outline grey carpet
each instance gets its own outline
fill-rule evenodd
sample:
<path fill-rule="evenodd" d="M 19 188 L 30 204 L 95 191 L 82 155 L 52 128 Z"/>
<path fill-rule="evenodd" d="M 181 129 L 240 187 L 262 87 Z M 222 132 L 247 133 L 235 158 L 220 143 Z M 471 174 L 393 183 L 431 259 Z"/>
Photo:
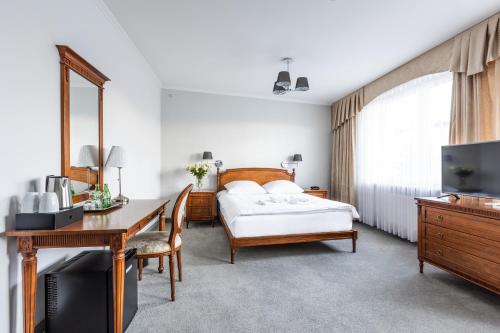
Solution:
<path fill-rule="evenodd" d="M 145 270 L 143 279 L 139 284 L 139 310 L 126 333 L 143 332 L 476 332 L 500 332 L 500 297 L 439 269 L 426 264 L 423 275 L 419 274 L 415 245 L 361 224 L 354 225 L 359 230 L 358 253 L 351 253 L 351 240 L 240 249 L 234 265 L 229 264 L 228 242 L 220 223 L 214 229 L 206 224 L 191 224 L 189 229 L 183 231 L 184 282 L 177 282 L 177 301 L 170 302 L 168 270 L 161 274 L 156 271 L 157 262 L 153 261 Z"/>

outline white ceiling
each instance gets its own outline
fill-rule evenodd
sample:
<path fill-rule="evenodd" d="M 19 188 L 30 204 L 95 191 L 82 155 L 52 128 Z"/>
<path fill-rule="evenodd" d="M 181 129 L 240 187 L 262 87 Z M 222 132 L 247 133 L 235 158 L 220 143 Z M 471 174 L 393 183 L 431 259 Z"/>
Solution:
<path fill-rule="evenodd" d="M 146 58 L 166 88 L 306 102 L 327 105 L 355 89 L 373 80 L 500 10 L 500 0 L 270 0 L 104 0 L 109 8 Z M 271 91 L 278 72 L 285 67 L 279 62 L 283 56 L 292 56 L 295 60 L 290 69 L 292 80 L 298 76 L 308 76 L 311 89 L 307 92 L 296 92 L 281 96 L 274 96 Z"/>

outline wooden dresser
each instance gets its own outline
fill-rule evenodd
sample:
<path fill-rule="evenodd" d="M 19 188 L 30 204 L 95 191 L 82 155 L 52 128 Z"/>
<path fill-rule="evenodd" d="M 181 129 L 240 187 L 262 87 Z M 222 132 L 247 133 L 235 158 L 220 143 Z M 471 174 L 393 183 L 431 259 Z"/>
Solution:
<path fill-rule="evenodd" d="M 418 212 L 418 257 L 420 265 L 420 272 L 423 273 L 423 263 L 427 262 L 453 273 L 494 292 L 500 295 L 500 209 L 486 205 L 493 200 L 470 197 L 463 197 L 458 200 L 451 197 L 442 199 L 432 198 L 417 198 Z"/>
<path fill-rule="evenodd" d="M 186 227 L 189 228 L 189 222 L 194 221 L 205 221 L 212 222 L 212 228 L 214 225 L 214 223 L 217 216 L 216 201 L 216 193 L 213 191 L 192 191 L 189 196 L 187 204 L 187 208 Z"/>
<path fill-rule="evenodd" d="M 304 193 L 307 194 L 319 197 L 324 199 L 328 199 L 328 190 L 324 189 L 313 190 L 311 189 L 306 189 L 305 188 Z"/>

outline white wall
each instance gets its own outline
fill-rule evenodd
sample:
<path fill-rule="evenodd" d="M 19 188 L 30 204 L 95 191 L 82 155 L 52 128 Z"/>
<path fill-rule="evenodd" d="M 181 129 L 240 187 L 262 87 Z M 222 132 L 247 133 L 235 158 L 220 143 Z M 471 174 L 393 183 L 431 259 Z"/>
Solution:
<path fill-rule="evenodd" d="M 250 167 L 270 167 L 279 168 L 281 162 L 295 153 L 302 153 L 303 161 L 297 170 L 296 183 L 304 187 L 314 185 L 329 188 L 331 153 L 330 109 L 326 106 L 307 104 L 282 102 L 269 100 L 171 90 L 162 90 L 162 188 L 162 195 L 174 198 L 187 183 L 195 180 L 184 170 L 187 164 L 199 161 L 203 151 L 212 151 L 214 159 L 222 160 L 225 168 Z M 215 170 L 212 170 L 205 187 L 216 188 Z"/>
<path fill-rule="evenodd" d="M 1 154 L 0 173 L 2 179 L 0 189 L 0 232 L 13 227 L 14 221 L 13 217 L 19 201 L 28 189 L 30 182 L 40 182 L 47 174 L 60 174 L 60 110 L 59 57 L 55 44 L 67 44 L 112 80 L 105 85 L 104 100 L 104 146 L 121 145 L 126 148 L 129 159 L 129 166 L 123 170 L 124 193 L 133 198 L 159 197 L 160 191 L 160 83 L 140 53 L 119 27 L 100 0 L 76 1 L 61 0 L 29 1 L 14 1 L 3 1 L 0 5 L 0 139 Z M 15 240 L 0 236 L 0 332 L 22 332 L 20 276 L 20 259 L 16 252 Z M 42 271 L 53 263 L 78 253 L 80 249 L 40 250 L 38 254 L 38 270 Z M 116 193 L 116 170 L 106 170 L 105 181 L 111 183 L 111 190 Z"/>

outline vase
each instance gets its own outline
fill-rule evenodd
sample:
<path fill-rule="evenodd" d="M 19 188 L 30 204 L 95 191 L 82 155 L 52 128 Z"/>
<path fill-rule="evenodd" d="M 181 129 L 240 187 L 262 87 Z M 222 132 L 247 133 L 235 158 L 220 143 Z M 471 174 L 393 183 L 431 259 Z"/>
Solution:
<path fill-rule="evenodd" d="M 202 178 L 197 178 L 196 185 L 197 190 L 200 191 L 202 190 L 203 186 L 203 178 L 201 177 Z"/>

